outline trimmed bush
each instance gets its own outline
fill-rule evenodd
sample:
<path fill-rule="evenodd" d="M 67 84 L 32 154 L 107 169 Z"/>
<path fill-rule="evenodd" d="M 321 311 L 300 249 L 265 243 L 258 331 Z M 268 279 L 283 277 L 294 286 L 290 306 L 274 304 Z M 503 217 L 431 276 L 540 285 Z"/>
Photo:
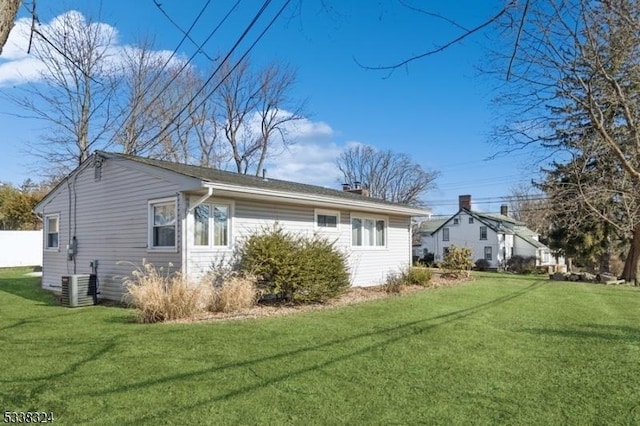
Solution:
<path fill-rule="evenodd" d="M 490 262 L 485 259 L 481 258 L 481 259 L 476 260 L 475 265 L 475 269 L 479 271 L 486 271 L 491 267 Z"/>
<path fill-rule="evenodd" d="M 443 257 L 443 261 L 440 266 L 444 271 L 444 275 L 454 277 L 462 276 L 467 277 L 470 275 L 470 271 L 473 266 L 472 255 L 472 251 L 470 248 L 462 247 L 458 247 L 454 245 L 451 245 Z"/>
<path fill-rule="evenodd" d="M 143 323 L 151 323 L 193 317 L 201 308 L 201 288 L 197 286 L 190 286 L 181 274 L 177 273 L 164 272 L 163 268 L 157 269 L 153 264 L 143 261 L 142 266 L 135 269 L 130 277 L 124 278 L 124 285 L 127 292 L 125 299 L 129 304 L 139 310 L 138 320 Z"/>
<path fill-rule="evenodd" d="M 257 276 L 271 293 L 282 294 L 287 300 L 297 303 L 305 303 L 324 302 L 343 293 L 349 286 L 349 276 L 346 265 L 346 257 L 329 240 L 318 235 L 308 238 L 284 231 L 278 225 L 248 237 L 240 249 L 240 268 L 243 273 Z"/>
<path fill-rule="evenodd" d="M 411 267 L 403 272 L 402 277 L 406 284 L 414 285 L 427 286 L 429 283 L 432 277 L 431 271 L 423 267 Z"/>
<path fill-rule="evenodd" d="M 519 255 L 515 255 L 510 258 L 507 262 L 507 267 L 509 271 L 514 272 L 520 274 L 530 274 L 536 271 L 536 256 L 529 256 L 527 257 Z"/>

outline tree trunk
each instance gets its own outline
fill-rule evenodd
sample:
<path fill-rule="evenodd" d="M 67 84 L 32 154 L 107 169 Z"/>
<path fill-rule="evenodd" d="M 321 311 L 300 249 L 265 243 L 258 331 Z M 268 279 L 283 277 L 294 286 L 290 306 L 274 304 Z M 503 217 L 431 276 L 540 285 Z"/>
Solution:
<path fill-rule="evenodd" d="M 627 256 L 625 262 L 622 278 L 623 279 L 628 282 L 633 282 L 637 286 L 640 284 L 638 271 L 640 254 L 640 225 L 636 225 L 634 229 L 631 245 Z"/>

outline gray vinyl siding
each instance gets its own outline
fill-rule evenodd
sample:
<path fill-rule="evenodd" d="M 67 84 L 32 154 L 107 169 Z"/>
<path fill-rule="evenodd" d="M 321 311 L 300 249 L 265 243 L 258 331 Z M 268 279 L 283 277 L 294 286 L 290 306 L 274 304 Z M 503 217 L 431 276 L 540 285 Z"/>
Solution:
<path fill-rule="evenodd" d="M 377 215 L 339 210 L 340 225 L 337 230 L 315 229 L 315 211 L 314 207 L 282 203 L 275 203 L 240 199 L 234 200 L 213 197 L 206 202 L 211 203 L 223 203 L 231 205 L 231 240 L 233 244 L 228 248 L 209 248 L 195 247 L 193 243 L 193 215 L 189 214 L 187 221 L 187 259 L 186 271 L 191 279 L 196 280 L 211 269 L 212 265 L 223 264 L 233 259 L 235 246 L 251 233 L 272 227 L 276 222 L 287 231 L 308 236 L 318 233 L 336 241 L 338 249 L 347 255 L 351 278 L 351 284 L 355 286 L 368 286 L 381 284 L 390 272 L 396 272 L 409 265 L 411 258 L 410 234 L 409 227 L 410 221 L 409 217 L 378 216 L 387 220 L 387 239 L 385 247 L 368 248 L 351 246 L 351 215 L 371 217 Z M 192 204 L 198 197 L 194 196 L 190 200 Z"/>
<path fill-rule="evenodd" d="M 369 286 L 382 284 L 390 274 L 399 272 L 411 264 L 411 243 L 410 218 L 390 216 L 379 216 L 387 220 L 386 247 L 351 247 L 348 261 L 351 272 L 351 281 L 353 286 Z M 351 216 L 377 217 L 369 213 L 350 212 L 341 217 L 342 222 L 348 230 L 348 240 L 342 242 L 351 245 Z"/>
<path fill-rule="evenodd" d="M 91 273 L 90 261 L 99 260 L 98 275 L 101 298 L 120 301 L 123 295 L 122 278 L 130 275 L 133 269 L 145 259 L 158 267 L 167 267 L 170 262 L 177 271 L 181 268 L 180 246 L 181 242 L 180 228 L 181 206 L 178 186 L 171 181 L 147 174 L 113 161 L 106 161 L 102 167 L 102 176 L 100 180 L 94 179 L 94 169 L 90 166 L 79 170 L 76 177 L 70 177 L 42 207 L 42 214 L 60 213 L 59 251 L 54 252 L 45 250 L 43 258 L 43 287 L 56 289 L 60 284 L 61 276 L 74 273 Z M 176 232 L 178 248 L 173 252 L 160 252 L 147 250 L 148 232 L 148 200 L 173 197 L 178 200 Z M 67 261 L 66 247 L 75 231 L 77 239 L 77 254 L 74 271 L 74 261 Z"/>

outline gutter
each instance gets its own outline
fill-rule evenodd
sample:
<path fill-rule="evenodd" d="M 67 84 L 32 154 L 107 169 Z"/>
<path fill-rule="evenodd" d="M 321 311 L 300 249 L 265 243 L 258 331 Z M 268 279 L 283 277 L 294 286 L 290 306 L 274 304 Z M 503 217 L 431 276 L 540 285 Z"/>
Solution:
<path fill-rule="evenodd" d="M 375 203 L 364 200 L 355 200 L 341 199 L 328 196 L 309 194 L 300 194 L 292 192 L 239 186 L 227 184 L 208 182 L 203 182 L 203 187 L 210 189 L 248 194 L 281 199 L 302 201 L 302 204 L 307 204 L 314 205 L 318 203 L 324 203 L 334 206 L 338 206 L 352 210 L 363 209 L 378 212 L 384 212 L 391 214 L 413 216 L 426 216 L 431 213 L 427 210 L 419 209 L 410 207 L 389 205 Z"/>

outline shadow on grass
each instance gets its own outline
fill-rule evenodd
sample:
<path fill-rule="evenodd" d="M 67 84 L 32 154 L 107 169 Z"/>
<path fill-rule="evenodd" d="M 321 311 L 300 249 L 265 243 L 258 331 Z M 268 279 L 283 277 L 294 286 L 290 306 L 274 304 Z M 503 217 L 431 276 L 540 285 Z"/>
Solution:
<path fill-rule="evenodd" d="M 53 373 L 41 376 L 18 380 L 0 380 L 0 383 L 4 383 L 6 387 L 11 384 L 16 384 L 20 385 L 26 382 L 40 383 L 34 386 L 30 386 L 28 392 L 16 392 L 15 390 L 3 395 L 4 392 L 0 392 L 0 400 L 2 400 L 10 406 L 17 407 L 23 407 L 28 406 L 35 400 L 39 394 L 50 390 L 52 382 L 56 380 L 76 372 L 82 367 L 92 362 L 97 361 L 102 357 L 115 349 L 117 345 L 116 338 L 111 338 L 92 352 L 77 361 L 70 364 L 60 371 Z M 68 343 L 60 343 L 65 345 Z"/>
<path fill-rule="evenodd" d="M 32 300 L 41 304 L 53 306 L 58 305 L 55 295 L 51 292 L 41 289 L 41 277 L 35 277 L 21 276 L 23 277 L 9 278 L 0 278 L 0 290 L 28 300 Z"/>
<path fill-rule="evenodd" d="M 473 315 L 500 305 L 522 296 L 542 286 L 546 282 L 536 282 L 518 291 L 475 306 L 415 321 L 408 322 L 395 326 L 332 340 L 325 343 L 310 346 L 253 359 L 229 363 L 184 373 L 174 374 L 158 379 L 146 380 L 131 384 L 126 384 L 106 389 L 88 395 L 102 397 L 109 394 L 129 392 L 157 385 L 167 385 L 176 381 L 195 379 L 203 375 L 235 368 L 245 368 L 258 378 L 258 383 L 241 386 L 234 390 L 212 397 L 205 401 L 195 401 L 191 404 L 180 407 L 173 406 L 169 408 L 155 412 L 151 415 L 137 419 L 133 424 L 137 424 L 141 421 L 157 420 L 166 421 L 168 416 L 172 416 L 182 411 L 192 410 L 204 403 L 208 404 L 229 399 L 280 383 L 288 379 L 327 367 L 355 357 L 369 353 L 391 345 L 419 334 L 428 332 L 441 326 L 461 320 Z M 294 356 L 320 350 L 331 353 L 332 348 L 339 349 L 349 345 L 358 346 L 358 339 L 380 336 L 383 340 L 373 343 L 366 343 L 360 348 L 349 349 L 346 353 L 334 356 L 327 360 L 321 362 L 311 361 L 309 366 L 290 370 L 286 373 L 269 378 L 262 377 L 255 372 L 253 367 L 261 363 L 284 360 Z"/>
<path fill-rule="evenodd" d="M 551 336 L 574 339 L 591 339 L 623 342 L 632 343 L 636 343 L 640 342 L 640 328 L 625 326 L 613 326 L 593 324 L 587 324 L 581 328 L 569 329 L 548 329 L 544 328 L 522 329 L 517 331 L 538 335 Z"/>

